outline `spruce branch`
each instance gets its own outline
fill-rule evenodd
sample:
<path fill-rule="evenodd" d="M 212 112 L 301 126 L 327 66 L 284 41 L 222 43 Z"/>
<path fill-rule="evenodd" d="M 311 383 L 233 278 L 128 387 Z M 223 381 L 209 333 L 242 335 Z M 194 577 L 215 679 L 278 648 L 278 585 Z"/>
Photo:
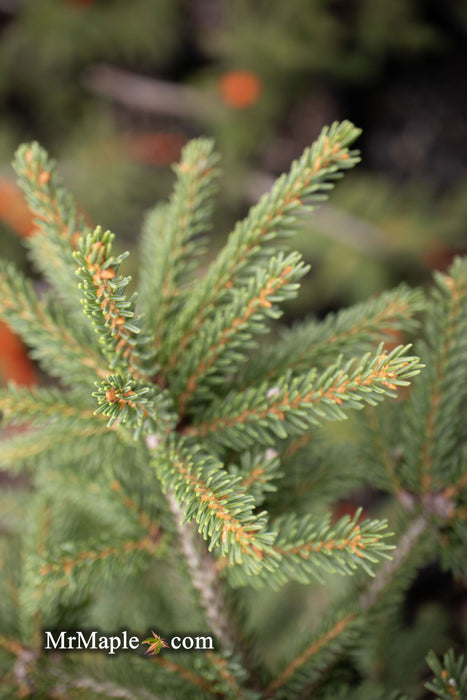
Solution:
<path fill-rule="evenodd" d="M 33 641 L 30 660 L 18 662 L 6 680 L 13 692 L 44 692 L 128 696 L 118 676 L 134 668 L 134 694 L 159 691 L 163 696 L 235 699 L 331 697 L 371 690 L 383 697 L 375 675 L 369 683 L 331 677 L 344 666 L 360 671 L 358 652 L 377 639 L 377 616 L 395 612 L 417 568 L 436 552 L 454 573 L 465 574 L 465 517 L 467 506 L 463 410 L 466 398 L 467 261 L 456 261 L 428 299 L 427 342 L 420 352 L 430 367 L 412 396 L 404 393 L 363 436 L 370 449 L 317 440 L 317 425 L 397 395 L 423 367 L 406 345 L 387 351 L 378 341 L 416 328 L 415 316 L 426 304 L 420 292 L 403 286 L 319 322 L 311 321 L 287 331 L 277 345 L 251 355 L 285 300 L 293 297 L 307 268 L 298 254 L 282 250 L 302 214 L 308 214 L 358 158 L 349 148 L 358 131 L 348 121 L 328 128 L 237 227 L 201 281 L 192 274 L 210 222 L 218 165 L 209 140 L 199 139 L 184 149 L 172 198 L 149 213 L 143 235 L 138 315 L 136 295 L 127 295 L 129 280 L 118 273 L 125 256 L 113 255 L 113 233 L 88 232 L 43 151 L 35 146 L 17 155 L 25 187 L 41 228 L 34 242 L 53 290 L 42 297 L 11 267 L 0 267 L 0 311 L 50 372 L 69 388 L 0 390 L 0 408 L 10 432 L 25 430 L 1 443 L 0 463 L 10 471 L 32 466 L 36 473 L 16 499 L 31 504 L 19 525 L 24 546 L 20 561 L 8 537 L 0 541 L 15 563 L 14 576 L 0 565 L 0 588 L 9 594 L 0 596 L 0 642 L 13 639 L 20 627 Z M 108 665 L 109 682 L 81 675 L 82 658 L 75 662 L 80 674 L 66 676 L 75 659 L 39 667 L 40 629 L 79 626 L 97 608 L 100 620 L 115 621 L 115 603 L 129 591 L 136 615 L 153 615 L 154 625 L 198 624 L 203 615 L 222 650 L 173 662 L 169 655 L 143 664 L 141 658 L 117 659 Z M 233 617 L 229 602 L 256 605 L 242 586 L 278 588 L 291 581 L 306 586 L 334 573 L 373 575 L 372 582 L 359 580 L 346 601 L 332 604 L 322 624 L 274 669 L 241 648 L 252 627 Z M 339 518 L 340 498 L 369 477 L 373 483 L 392 493 L 405 508 L 403 532 L 391 560 L 386 520 L 360 519 L 361 511 Z M 185 618 L 187 596 L 173 597 L 170 558 L 178 553 L 184 559 L 200 605 Z M 75 324 L 67 309 L 75 309 L 76 266 L 83 298 L 84 321 Z M 268 648 L 278 654 L 291 645 L 271 643 Z M 1 658 L 20 648 L 7 641 Z M 14 595 L 13 587 L 22 610 L 9 611 Z M 100 589 L 113 598 L 101 605 Z M 156 567 L 162 574 L 151 588 Z M 325 513 L 331 502 L 336 517 Z"/>
<path fill-rule="evenodd" d="M 73 198 L 64 187 L 61 179 L 57 173 L 55 162 L 49 158 L 47 153 L 37 142 L 21 145 L 15 156 L 13 164 L 18 176 L 18 182 L 25 195 L 28 206 L 35 220 L 38 230 L 37 234 L 29 239 L 27 244 L 34 262 L 73 314 L 74 321 L 82 327 L 87 327 L 87 322 L 81 311 L 74 273 L 76 266 L 71 255 L 80 237 L 89 230 L 85 223 L 83 215 L 78 214 Z"/>
<path fill-rule="evenodd" d="M 290 690 L 296 698 L 303 681 L 300 672 L 304 666 L 314 662 L 316 656 L 320 656 L 316 670 L 311 677 L 309 670 L 307 676 L 307 682 L 310 683 L 317 678 L 325 666 L 332 662 L 334 656 L 352 637 L 354 633 L 354 627 L 358 621 L 357 616 L 355 612 L 343 615 L 331 623 L 328 622 L 308 646 L 286 666 L 279 676 L 269 683 L 266 689 L 266 698 L 281 697 L 281 690 L 286 684 L 292 686 Z"/>
<path fill-rule="evenodd" d="M 270 447 L 264 451 L 253 450 L 243 452 L 240 456 L 240 463 L 229 465 L 229 473 L 240 476 L 241 478 L 240 484 L 253 498 L 257 506 L 261 505 L 266 498 L 268 494 L 277 490 L 275 480 L 285 476 L 281 470 L 281 464 L 278 452 Z"/>
<path fill-rule="evenodd" d="M 271 258 L 267 268 L 258 270 L 247 286 L 232 293 L 230 305 L 226 309 L 222 308 L 200 327 L 197 345 L 188 350 L 177 372 L 174 391 L 181 385 L 182 390 L 179 398 L 180 414 L 184 414 L 187 402 L 193 399 L 209 396 L 209 385 L 218 385 L 224 382 L 227 374 L 232 373 L 240 362 L 244 360 L 246 350 L 256 344 L 252 340 L 253 334 L 264 333 L 267 329 L 265 322 L 268 318 L 277 319 L 282 314 L 276 305 L 296 295 L 298 281 L 310 268 L 304 265 L 298 254 L 292 254 L 285 257 L 281 255 Z"/>
<path fill-rule="evenodd" d="M 308 515 L 300 517 L 294 515 L 282 516 L 271 522 L 271 527 L 277 535 L 273 545 L 273 550 L 276 555 L 275 567 L 271 570 L 262 570 L 253 582 L 257 586 L 261 581 L 278 588 L 291 579 L 304 583 L 323 580 L 323 575 L 329 572 L 349 575 L 362 568 L 370 577 L 375 575 L 371 567 L 382 558 L 390 559 L 388 552 L 394 549 L 393 545 L 386 544 L 386 540 L 393 533 L 383 533 L 387 526 L 387 521 L 367 520 L 357 523 L 361 512 L 359 509 L 352 518 L 346 516 L 333 525 L 328 518 L 321 519 Z M 228 570 L 229 578 L 234 585 L 241 585 L 249 582 L 242 569 L 235 568 Z"/>
<path fill-rule="evenodd" d="M 80 460 L 86 464 L 95 454 L 96 446 L 101 452 L 112 446 L 107 443 L 100 443 L 102 439 L 106 440 L 113 437 L 113 431 L 108 429 L 105 422 L 93 420 L 87 427 L 83 427 L 81 423 L 63 425 L 59 423 L 43 426 L 39 429 L 31 430 L 7 439 L 2 439 L 0 443 L 0 466 L 11 471 L 18 471 L 25 467 L 35 466 L 38 471 L 45 465 L 56 460 L 60 464 L 70 460 Z"/>
<path fill-rule="evenodd" d="M 281 555 L 284 568 L 290 568 L 294 578 L 305 581 L 317 576 L 318 567 L 329 568 L 332 572 L 349 573 L 361 566 L 371 576 L 375 576 L 368 563 L 376 563 L 381 557 L 389 559 L 388 550 L 394 550 L 394 545 L 386 544 L 384 540 L 392 534 L 381 532 L 388 526 L 386 521 L 365 520 L 358 523 L 362 509 L 356 511 L 353 518 L 346 516 L 330 527 L 328 520 L 317 524 L 311 516 L 299 518 L 292 516 L 283 516 L 272 524 L 279 531 L 274 547 Z"/>
<path fill-rule="evenodd" d="M 264 255 L 263 244 L 289 237 L 295 228 L 298 217 L 311 212 L 317 204 L 327 198 L 327 193 L 333 186 L 334 181 L 341 177 L 343 171 L 354 166 L 359 160 L 356 151 L 349 151 L 349 146 L 361 133 L 349 122 L 333 123 L 329 129 L 325 128 L 313 146 L 305 151 L 301 158 L 293 163 L 290 172 L 277 180 L 270 193 L 263 196 L 258 204 L 250 210 L 248 215 L 234 230 L 225 246 L 202 280 L 192 298 L 188 301 L 172 331 L 167 349 L 171 367 L 177 364 L 187 348 L 194 340 L 202 323 L 213 308 L 228 298 L 231 288 L 243 283 Z"/>
<path fill-rule="evenodd" d="M 80 241 L 79 250 L 73 254 L 79 266 L 78 273 L 82 279 L 80 287 L 83 291 L 85 312 L 92 320 L 102 346 L 102 350 L 108 359 L 110 369 L 122 372 L 129 370 L 135 378 L 143 378 L 154 369 L 153 362 L 153 353 L 150 348 L 149 339 L 144 337 L 138 345 L 138 339 L 141 329 L 141 320 L 135 316 L 135 308 L 136 294 L 127 300 L 124 294 L 130 278 L 117 275 L 120 264 L 128 255 L 121 255 L 116 258 L 111 255 L 114 235 L 109 232 L 103 233 L 99 226 L 93 234 Z"/>
<path fill-rule="evenodd" d="M 72 197 L 64 188 L 61 180 L 57 174 L 55 161 L 51 160 L 45 150 L 36 142 L 21 145 L 16 153 L 13 165 L 19 178 L 19 184 L 23 190 L 32 213 L 37 217 L 37 224 L 45 235 L 52 233 L 68 241 L 74 245 L 85 229 L 83 218 L 78 216 L 76 212 L 76 207 Z"/>
<path fill-rule="evenodd" d="M 302 372 L 311 366 L 324 368 L 341 354 L 348 359 L 372 349 L 377 341 L 390 340 L 398 331 L 411 332 L 418 326 L 415 316 L 426 308 L 426 302 L 421 290 L 411 290 L 404 283 L 392 290 L 386 291 L 377 297 L 338 312 L 328 314 L 324 321 L 311 320 L 304 323 L 297 323 L 293 328 L 284 330 L 280 341 L 274 345 L 263 348 L 260 357 L 252 357 L 240 381 L 242 386 L 254 384 L 259 373 L 271 381 L 288 369 L 296 373 Z"/>
<path fill-rule="evenodd" d="M 170 429 L 173 420 L 170 411 L 170 399 L 165 391 L 154 385 L 147 386 L 133 379 L 129 379 L 119 375 L 108 375 L 106 382 L 96 382 L 97 390 L 91 395 L 96 398 L 99 405 L 95 411 L 95 415 L 101 414 L 109 418 L 107 427 L 111 427 L 117 422 L 123 424 L 128 423 L 135 431 L 137 437 L 143 428 L 148 432 L 158 430 L 163 433 Z"/>
<path fill-rule="evenodd" d="M 168 204 L 162 207 L 158 205 L 148 214 L 143 228 L 142 245 L 142 265 L 139 286 L 142 309 L 157 345 L 161 346 L 161 336 L 165 334 L 168 320 L 181 303 L 184 293 L 180 286 L 189 280 L 189 275 L 205 245 L 203 236 L 209 228 L 212 210 L 212 197 L 217 189 L 216 182 L 219 172 L 217 168 L 218 155 L 213 152 L 213 143 L 211 139 L 199 138 L 188 143 L 182 151 L 181 162 L 173 168 L 177 177 L 173 194 Z"/>
<path fill-rule="evenodd" d="M 462 654 L 456 659 L 453 649 L 451 649 L 444 655 L 442 663 L 438 658 L 434 652 L 430 651 L 426 659 L 429 666 L 435 675 L 434 679 L 424 686 L 442 700 L 461 700 L 467 696 L 467 666 Z"/>
<path fill-rule="evenodd" d="M 210 538 L 209 550 L 218 545 L 222 555 L 228 555 L 231 563 L 241 563 L 250 574 L 258 573 L 267 554 L 274 560 L 274 554 L 271 546 L 275 537 L 274 533 L 268 532 L 265 513 L 254 513 L 255 502 L 239 485 L 240 478 L 227 473 L 220 462 L 193 442 L 183 440 L 162 447 L 153 464 L 166 491 L 170 488 L 177 503 L 185 506 L 183 523 L 194 519 L 198 524 L 199 531 L 205 539 Z"/>
<path fill-rule="evenodd" d="M 293 377 L 288 373 L 279 378 L 273 388 L 266 384 L 237 393 L 230 393 L 226 398 L 206 410 L 194 425 L 185 429 L 184 434 L 195 437 L 207 437 L 211 440 L 241 451 L 256 444 L 274 445 L 277 439 L 303 434 L 326 419 L 339 420 L 346 418 L 343 408 L 359 409 L 366 403 L 374 405 L 388 395 L 394 397 L 397 387 L 408 385 L 408 379 L 416 375 L 420 370 L 419 358 L 405 355 L 410 346 L 397 346 L 391 353 L 384 352 L 381 346 L 373 356 L 368 353 L 363 359 L 346 362 L 343 358 L 319 376 L 315 370 L 301 376 Z"/>
<path fill-rule="evenodd" d="M 88 402 L 83 402 L 82 395 L 75 392 L 65 393 L 59 390 L 42 388 L 28 389 L 24 387 L 16 386 L 10 383 L 7 390 L 0 390 L 0 410 L 2 414 L 2 424 L 6 425 L 24 422 L 31 424 L 65 421 L 72 424 L 79 425 L 83 428 L 90 427 L 95 427 L 95 422 L 92 417 L 93 413 Z"/>
<path fill-rule="evenodd" d="M 160 346 L 161 340 L 159 334 L 164 329 L 157 329 L 161 315 L 161 306 L 164 296 L 163 279 L 165 274 L 170 274 L 172 262 L 168 256 L 166 236 L 171 212 L 168 202 L 157 203 L 146 215 L 142 227 L 140 247 L 141 270 L 138 282 L 138 304 L 153 335 L 154 343 Z M 165 268 L 158 264 L 159 259 L 165 255 Z M 167 296 L 164 303 L 168 304 L 174 302 Z M 157 299 L 158 303 L 153 302 Z"/>
<path fill-rule="evenodd" d="M 33 559 L 38 585 L 46 588 L 41 599 L 59 589 L 71 590 L 78 585 L 81 594 L 96 587 L 96 582 L 100 580 L 110 581 L 118 574 L 119 578 L 132 577 L 147 569 L 149 563 L 165 539 L 166 529 L 162 527 L 160 518 L 155 518 L 153 497 L 148 499 L 134 492 L 137 488 L 134 484 L 132 489 L 113 478 L 109 487 L 107 474 L 103 480 L 101 470 L 94 476 L 91 495 L 89 492 L 88 479 L 82 474 L 64 479 L 61 473 L 46 473 L 46 489 L 52 506 L 54 527 L 46 550 Z M 82 539 L 57 537 L 61 530 L 74 532 L 83 518 L 92 525 L 87 536 Z M 70 510 L 75 518 L 74 523 L 70 517 Z M 107 534 L 112 525 L 112 535 Z M 53 603 L 53 598 L 46 603 Z"/>
<path fill-rule="evenodd" d="M 342 606 L 340 612 L 330 612 L 329 617 L 311 639 L 288 663 L 280 674 L 267 687 L 267 698 L 298 697 L 311 697 L 325 677 L 328 670 L 335 661 L 338 655 L 352 644 L 357 644 L 358 639 L 366 630 L 365 622 L 369 615 L 394 583 L 395 578 L 409 565 L 409 557 L 419 545 L 422 537 L 426 530 L 427 522 L 424 517 L 418 517 L 408 528 L 400 540 L 393 557 L 381 567 L 375 577 L 357 598 Z"/>
<path fill-rule="evenodd" d="M 156 550 L 160 540 L 160 535 L 159 531 L 153 531 L 152 536 L 146 535 L 136 539 L 129 539 L 117 542 L 113 538 L 112 543 L 95 541 L 90 544 L 89 548 L 82 550 L 67 544 L 65 549 L 66 553 L 62 555 L 58 552 L 42 563 L 39 569 L 42 584 L 54 585 L 64 585 L 67 579 L 73 578 L 73 585 L 80 585 L 82 592 L 85 586 L 93 585 L 88 580 L 90 566 L 94 564 L 93 569 L 94 574 L 99 573 L 103 579 L 111 580 L 116 573 L 123 576 L 127 572 L 132 574 L 141 567 L 141 554 L 153 555 Z M 95 564 L 99 563 L 99 569 Z"/>
<path fill-rule="evenodd" d="M 316 430 L 290 440 L 286 440 L 280 449 L 281 473 L 283 474 L 277 490 L 268 496 L 269 509 L 277 516 L 285 512 L 308 513 L 315 508 L 321 508 L 326 505 L 330 505 L 344 499 L 368 477 L 366 465 L 361 462 L 354 446 L 349 443 L 341 444 L 330 441 L 320 436 Z"/>
<path fill-rule="evenodd" d="M 226 659 L 226 655 L 221 655 L 214 652 L 208 652 L 206 658 L 210 665 L 212 670 L 209 676 L 214 675 L 213 681 L 213 691 L 217 693 L 224 693 L 224 697 L 234 700 L 259 700 L 260 694 L 256 691 L 248 689 L 243 686 L 243 682 L 246 677 L 246 672 L 239 662 L 238 657 L 229 655 Z"/>
<path fill-rule="evenodd" d="M 153 541 L 161 537 L 165 532 L 155 519 L 152 510 L 152 499 L 142 498 L 141 491 L 138 495 L 138 502 L 131 494 L 133 483 L 126 484 L 114 477 L 110 484 L 110 490 L 118 497 L 119 501 L 130 514 L 134 521 L 135 517 L 137 521 Z"/>
<path fill-rule="evenodd" d="M 28 238 L 26 242 L 33 264 L 41 273 L 47 281 L 56 296 L 67 310 L 68 314 L 72 316 L 73 322 L 88 338 L 92 338 L 92 327 L 87 317 L 82 314 L 81 295 L 76 283 L 75 273 L 76 269 L 76 264 L 73 258 L 73 249 L 68 241 L 62 238 L 55 237 L 50 234 L 38 234 Z"/>
<path fill-rule="evenodd" d="M 407 418 L 402 427 L 405 447 L 403 469 L 404 482 L 414 491 L 433 492 L 459 479 L 459 469 L 453 457 L 459 446 L 458 437 L 462 432 L 464 402 L 467 398 L 467 316 L 467 260 L 456 258 L 446 274 L 436 273 L 435 278 L 437 284 L 432 294 L 426 321 L 426 344 L 421 344 L 420 352 L 428 367 L 423 381 L 417 382 L 406 412 Z"/>
<path fill-rule="evenodd" d="M 106 377 L 105 362 L 99 353 L 77 327 L 70 328 L 69 322 L 57 311 L 56 307 L 38 298 L 30 281 L 24 278 L 12 265 L 0 262 L 0 317 L 33 348 L 32 355 L 53 375 L 59 377 L 68 385 L 93 382 L 97 377 Z"/>
<path fill-rule="evenodd" d="M 363 418 L 363 440 L 362 450 L 367 458 L 368 463 L 372 465 L 371 480 L 375 485 L 391 492 L 400 499 L 403 490 L 399 470 L 398 459 L 399 453 L 393 444 L 396 433 L 398 435 L 397 427 L 390 423 L 391 412 L 386 410 L 379 412 L 373 407 L 369 406 L 365 410 Z M 391 424 L 391 429 L 384 430 L 383 426 L 384 422 Z M 390 407 L 394 409 L 394 413 L 398 411 L 396 407 Z"/>
<path fill-rule="evenodd" d="M 203 675 L 195 673 L 184 665 L 172 661 L 162 656 L 158 656 L 153 659 L 155 664 L 184 681 L 186 681 L 190 684 L 186 690 L 192 694 L 193 692 L 193 687 L 198 688 L 215 697 L 216 692 L 213 686 L 214 685 L 211 680 L 207 680 Z"/>

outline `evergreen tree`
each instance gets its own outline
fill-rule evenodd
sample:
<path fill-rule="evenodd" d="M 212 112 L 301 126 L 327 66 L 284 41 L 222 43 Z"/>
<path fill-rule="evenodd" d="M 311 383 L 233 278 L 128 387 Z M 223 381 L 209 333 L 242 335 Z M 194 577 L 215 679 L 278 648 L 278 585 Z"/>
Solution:
<path fill-rule="evenodd" d="M 350 148 L 359 131 L 345 121 L 329 127 L 246 216 L 204 275 L 200 270 L 219 172 L 211 141 L 197 138 L 184 149 L 172 198 L 149 212 L 144 223 L 137 295 L 119 269 L 127 256 L 113 253 L 114 235 L 88 229 L 43 149 L 35 143 L 19 148 L 14 165 L 39 231 L 27 243 L 31 256 L 49 284 L 41 293 L 9 263 L 0 269 L 1 317 L 24 339 L 42 369 L 58 380 L 31 390 L 12 386 L 0 393 L 3 426 L 20 424 L 19 434 L 11 427 L 2 441 L 1 465 L 23 485 L 2 502 L 2 564 L 0 572 L 0 697 L 50 698 L 403 698 L 399 691 L 418 693 L 424 672 L 418 658 L 406 660 L 407 673 L 394 682 L 391 644 L 409 634 L 401 629 L 401 609 L 407 589 L 420 567 L 438 557 L 458 578 L 465 576 L 466 451 L 463 415 L 467 391 L 467 261 L 456 259 L 447 274 L 438 274 L 430 297 L 404 286 L 322 320 L 310 320 L 284 331 L 276 343 L 259 343 L 281 314 L 280 304 L 296 295 L 308 267 L 287 245 L 300 220 L 328 195 L 336 180 L 358 162 L 358 153 Z M 96 629 L 111 635 L 123 627 L 146 639 L 150 658 L 142 653 L 51 653 L 43 648 L 45 631 Z M 361 484 L 370 484 L 389 496 L 392 536 L 384 518 L 364 518 L 361 511 L 339 517 L 333 505 Z M 435 676 L 427 687 L 441 698 L 467 697 L 463 661 L 452 648 L 440 661 L 432 651 L 427 658 Z M 177 654 L 165 639 L 182 632 L 213 636 L 213 649 Z M 396 334 L 413 333 L 423 310 L 425 338 L 412 356 L 409 345 L 382 345 Z M 354 414 L 355 438 L 349 446 L 326 426 Z M 429 640 L 422 622 L 403 648 Z M 297 595 L 295 628 L 285 625 L 279 612 L 292 610 Z M 323 605 L 323 580 L 330 590 L 328 609 L 317 624 L 317 613 Z M 263 607 L 263 623 L 270 641 L 253 622 Z M 416 377 L 413 392 L 403 390 Z"/>

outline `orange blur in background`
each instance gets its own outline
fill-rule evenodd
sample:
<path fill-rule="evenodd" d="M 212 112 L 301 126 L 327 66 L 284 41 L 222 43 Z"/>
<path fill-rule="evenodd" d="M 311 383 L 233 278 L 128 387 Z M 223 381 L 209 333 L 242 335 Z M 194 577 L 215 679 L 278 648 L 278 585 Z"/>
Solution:
<path fill-rule="evenodd" d="M 2 221 L 14 230 L 20 237 L 27 237 L 33 234 L 35 227 L 32 218 L 20 189 L 14 184 L 4 179 L 0 179 L 0 221 Z"/>
<path fill-rule="evenodd" d="M 257 102 L 263 90 L 263 84 L 259 77 L 251 71 L 236 70 L 228 72 L 221 76 L 218 83 L 218 87 L 222 98 L 225 103 L 234 108 L 241 109 L 251 106 Z"/>
<path fill-rule="evenodd" d="M 146 133 L 126 134 L 122 136 L 128 155 L 132 160 L 145 165 L 170 165 L 175 161 L 179 159 L 181 151 L 187 140 L 185 136 L 179 133 L 161 132 L 144 132 Z"/>
<path fill-rule="evenodd" d="M 19 338 L 2 322 L 0 322 L 0 374 L 1 384 L 5 385 L 7 381 L 12 381 L 19 385 L 28 386 L 32 386 L 38 383 L 37 375 L 34 366 L 28 356 L 25 347 Z"/>
<path fill-rule="evenodd" d="M 33 364 L 29 358 L 26 349 L 21 341 L 4 323 L 0 322 L 0 383 L 5 384 L 9 380 L 21 385 L 31 386 L 37 383 L 37 375 Z M 33 234 L 35 229 L 33 221 L 21 192 L 17 186 L 6 180 L 0 178 L 0 220 L 6 224 L 22 237 L 27 237 Z"/>

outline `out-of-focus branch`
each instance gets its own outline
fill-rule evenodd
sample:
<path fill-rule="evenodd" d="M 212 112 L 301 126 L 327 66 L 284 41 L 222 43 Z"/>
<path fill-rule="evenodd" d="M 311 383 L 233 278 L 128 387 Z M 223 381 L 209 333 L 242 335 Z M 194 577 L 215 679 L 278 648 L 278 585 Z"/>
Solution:
<path fill-rule="evenodd" d="M 83 79 L 86 87 L 95 94 L 114 100 L 128 107 L 161 115 L 185 118 L 205 118 L 207 110 L 202 96 L 194 89 L 169 82 L 143 76 L 128 71 L 103 64 L 94 67 L 85 74 Z"/>
<path fill-rule="evenodd" d="M 0 11 L 9 14 L 13 14 L 17 12 L 20 8 L 21 4 L 20 0 L 0 0 Z"/>

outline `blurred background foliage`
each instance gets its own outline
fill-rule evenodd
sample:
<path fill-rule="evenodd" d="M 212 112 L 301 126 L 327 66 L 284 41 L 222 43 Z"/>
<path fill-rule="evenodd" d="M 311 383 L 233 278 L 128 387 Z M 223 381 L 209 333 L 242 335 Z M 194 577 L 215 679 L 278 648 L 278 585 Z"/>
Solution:
<path fill-rule="evenodd" d="M 169 193 L 173 179 L 170 166 L 188 139 L 201 133 L 213 136 L 222 155 L 224 173 L 221 204 L 217 210 L 212 255 L 221 244 L 233 224 L 318 133 L 324 124 L 347 117 L 364 129 L 360 144 L 364 163 L 338 187 L 331 204 L 323 207 L 315 218 L 305 222 L 297 244 L 312 267 L 299 298 L 289 310 L 291 317 L 323 313 L 352 303 L 404 279 L 417 285 L 428 279 L 431 267 L 444 268 L 455 253 L 466 251 L 467 109 L 467 0 L 287 0 L 100 0 L 0 0 L 0 254 L 27 268 L 27 262 L 20 240 L 34 229 L 17 192 L 9 163 L 18 142 L 37 138 L 60 162 L 60 169 L 90 221 L 115 230 L 125 246 L 133 248 L 144 210 Z"/>

